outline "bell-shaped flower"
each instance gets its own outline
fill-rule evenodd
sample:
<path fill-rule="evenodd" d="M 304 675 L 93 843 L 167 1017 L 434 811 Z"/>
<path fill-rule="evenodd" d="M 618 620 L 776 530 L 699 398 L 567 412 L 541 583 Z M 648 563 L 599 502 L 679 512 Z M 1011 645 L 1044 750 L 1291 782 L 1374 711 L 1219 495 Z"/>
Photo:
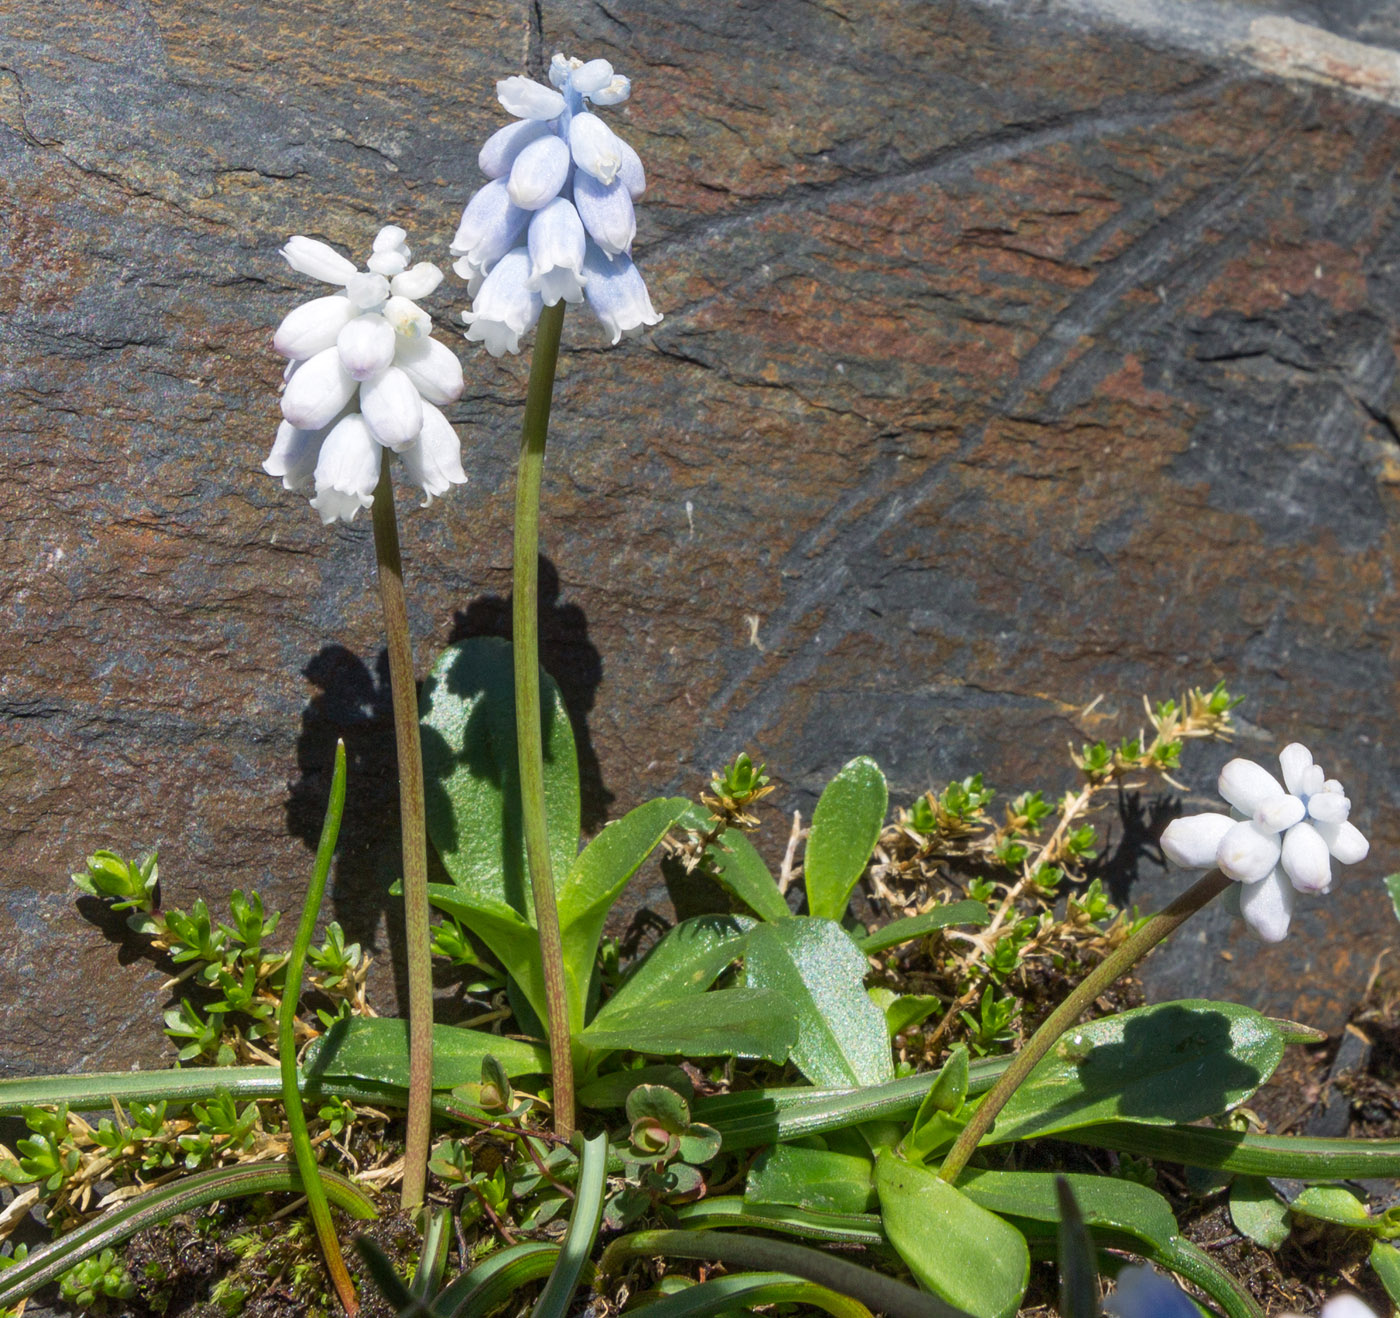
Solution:
<path fill-rule="evenodd" d="M 389 224 L 376 235 L 367 270 L 362 271 L 321 241 L 301 236 L 291 238 L 282 253 L 294 269 L 340 287 L 341 293 L 314 299 L 287 315 L 274 336 L 274 348 L 289 359 L 280 406 L 284 419 L 263 469 L 292 490 L 308 494 L 324 521 L 351 520 L 361 508 L 371 506 L 387 451 L 398 452 L 410 476 L 429 499 L 464 481 L 458 437 L 437 407 L 454 401 L 464 388 L 460 365 L 453 352 L 430 338 L 431 321 L 414 300 L 435 290 L 442 274 L 431 262 L 413 264 L 403 228 Z"/>
<path fill-rule="evenodd" d="M 463 316 L 470 340 L 483 342 L 493 355 L 519 351 L 519 338 L 535 324 L 541 306 L 586 300 L 613 341 L 661 321 L 629 256 L 636 229 L 634 203 L 644 193 L 647 177 L 639 156 L 594 109 L 623 103 L 630 95 L 630 83 L 601 58 L 584 63 L 556 53 L 548 70 L 552 88 L 518 76 L 497 83 L 499 103 L 518 121 L 495 132 L 481 148 L 477 162 L 489 181 L 469 200 L 451 247 L 456 274 L 466 280 L 473 305 Z M 602 279 L 596 297 L 588 285 Z"/>
<path fill-rule="evenodd" d="M 1351 804 L 1337 780 L 1327 778 L 1306 747 L 1294 742 L 1280 753 L 1282 783 L 1256 762 L 1234 758 L 1221 771 L 1217 788 L 1233 809 L 1232 814 L 1208 813 L 1173 820 L 1162 834 L 1161 846 L 1168 859 L 1186 868 L 1204 869 L 1215 866 L 1241 886 L 1231 895 L 1240 914 L 1261 938 L 1274 943 L 1287 935 L 1296 892 L 1325 893 L 1331 889 L 1333 861 L 1349 865 L 1365 858 L 1370 844 L 1348 819 Z"/>

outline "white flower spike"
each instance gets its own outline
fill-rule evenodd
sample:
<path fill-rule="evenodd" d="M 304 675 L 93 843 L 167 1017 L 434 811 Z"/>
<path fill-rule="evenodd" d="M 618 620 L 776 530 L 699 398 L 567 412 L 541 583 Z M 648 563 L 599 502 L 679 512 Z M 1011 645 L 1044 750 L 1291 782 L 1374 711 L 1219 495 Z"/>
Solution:
<path fill-rule="evenodd" d="M 413 301 L 434 291 L 443 275 L 431 262 L 413 264 L 403 228 L 388 224 L 376 236 L 366 272 L 322 242 L 299 235 L 291 238 L 281 253 L 294 269 L 343 289 L 339 294 L 317 298 L 288 313 L 274 335 L 274 349 L 289 360 L 281 402 L 284 419 L 263 469 L 291 490 L 308 494 L 324 523 L 350 519 L 373 502 L 384 449 L 398 453 L 411 480 L 423 489 L 426 503 L 464 480 L 458 436 L 438 408 L 459 398 L 464 386 L 460 363 L 449 349 L 430 338 L 431 320 Z"/>
<path fill-rule="evenodd" d="M 1348 819 L 1351 803 L 1337 780 L 1327 778 L 1306 747 L 1293 742 L 1280 755 L 1283 783 L 1255 762 L 1236 758 L 1225 765 L 1219 777 L 1218 791 L 1233 808 L 1231 814 L 1207 813 L 1174 820 L 1162 833 L 1161 846 L 1168 859 L 1185 868 L 1204 869 L 1215 866 L 1241 886 L 1232 893 L 1242 917 L 1263 941 L 1278 942 L 1286 936 L 1292 916 L 1295 892 L 1326 893 L 1332 884 L 1332 861 L 1350 865 L 1366 857 L 1368 841 Z"/>
<path fill-rule="evenodd" d="M 550 88 L 519 75 L 497 82 L 498 100 L 517 121 L 494 133 L 481 149 L 477 163 L 489 181 L 469 200 L 451 248 L 456 273 L 467 281 L 472 310 L 463 313 L 469 340 L 483 342 L 493 357 L 519 351 L 521 337 L 534 327 L 543 306 L 586 300 L 613 343 L 661 321 L 629 256 L 635 231 L 633 204 L 645 190 L 645 172 L 637 153 L 593 110 L 627 101 L 631 83 L 602 58 L 585 63 L 556 53 L 549 68 Z M 302 331 L 316 342 L 319 324 Z"/>

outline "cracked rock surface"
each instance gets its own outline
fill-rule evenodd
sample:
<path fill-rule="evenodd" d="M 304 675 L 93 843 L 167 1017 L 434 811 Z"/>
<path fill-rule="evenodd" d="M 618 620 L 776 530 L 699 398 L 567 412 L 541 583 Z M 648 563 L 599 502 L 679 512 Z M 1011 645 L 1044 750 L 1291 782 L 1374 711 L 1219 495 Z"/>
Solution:
<path fill-rule="evenodd" d="M 648 165 L 636 252 L 664 323 L 613 351 L 585 315 L 569 316 L 546 485 L 544 653 L 580 720 L 591 825 L 659 792 L 699 790 L 704 773 L 746 748 L 783 783 L 775 803 L 808 814 L 819 787 L 852 754 L 874 754 L 899 801 L 977 770 L 1007 790 L 1067 787 L 1066 741 L 1135 731 L 1140 700 L 1223 679 L 1247 697 L 1238 752 L 1262 760 L 1296 738 L 1347 784 L 1373 851 L 1324 901 L 1302 902 L 1290 943 L 1264 952 L 1216 911 L 1156 957 L 1147 977 L 1155 997 L 1219 994 L 1337 1029 L 1394 929 L 1378 876 L 1397 868 L 1397 558 L 1400 101 L 1384 81 L 1396 34 L 1363 18 L 1332 25 L 1354 62 L 1323 79 L 1280 57 L 1271 71 L 1201 26 L 1175 32 L 1168 4 L 693 0 L 664 10 L 638 0 L 416 6 L 188 0 L 158 6 L 54 0 L 0 20 L 0 444 L 8 487 L 1 637 L 0 1070 L 13 1074 L 162 1062 L 157 970 L 73 897 L 67 875 L 94 848 L 159 849 L 166 902 L 222 905 L 235 886 L 295 911 L 308 873 L 336 735 L 351 748 L 350 806 L 328 914 L 382 958 L 376 1002 L 393 1009 L 396 792 L 368 518 L 331 530 L 259 469 L 277 422 L 271 328 L 308 290 L 276 254 L 291 232 L 320 236 L 361 260 L 379 223 L 402 223 L 417 256 L 440 261 L 477 176 L 476 147 L 502 121 L 494 79 L 540 69 L 553 51 L 608 56 L 635 84 L 618 124 Z M 472 482 L 424 511 L 399 505 L 420 674 L 444 641 L 505 626 L 513 463 L 527 360 L 490 360 L 447 328 L 466 295 L 451 279 L 427 304 L 467 364 L 467 395 L 453 409 Z M 1183 886 L 1130 841 L 1114 871 L 1146 908 Z M 1202 809 L 1229 749 L 1193 747 L 1182 774 Z M 1217 7 L 1230 20 L 1273 13 L 1306 28 L 1321 5 Z M 632 906 L 666 901 L 654 869 L 637 881 Z M 787 828 L 775 814 L 766 845 L 780 856 Z"/>

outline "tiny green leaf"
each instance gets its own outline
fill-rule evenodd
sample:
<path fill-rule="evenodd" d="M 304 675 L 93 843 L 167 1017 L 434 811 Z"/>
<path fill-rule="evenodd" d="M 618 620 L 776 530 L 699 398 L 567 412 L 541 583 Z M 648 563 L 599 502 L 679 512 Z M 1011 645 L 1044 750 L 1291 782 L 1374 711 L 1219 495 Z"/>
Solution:
<path fill-rule="evenodd" d="M 1379 1222 L 1370 1216 L 1365 1206 L 1357 1197 L 1341 1187 L 1333 1186 L 1310 1186 L 1297 1196 L 1290 1206 L 1293 1214 L 1356 1229 L 1367 1230 L 1377 1229 Z"/>
<path fill-rule="evenodd" d="M 1289 1208 L 1277 1196 L 1266 1178 L 1254 1176 L 1240 1176 L 1235 1178 L 1230 1190 L 1229 1209 L 1232 1221 L 1240 1232 L 1264 1248 L 1274 1250 L 1280 1248 L 1290 1233 Z"/>
<path fill-rule="evenodd" d="M 826 787 L 815 809 L 804 858 L 804 871 L 809 910 L 813 916 L 839 920 L 845 913 L 849 896 L 870 858 L 882 828 L 888 806 L 888 788 L 883 774 L 874 760 L 862 755 L 846 764 Z"/>
<path fill-rule="evenodd" d="M 984 902 L 964 900 L 932 908 L 918 915 L 893 921 L 858 940 L 861 950 L 871 955 L 924 936 L 934 930 L 954 925 L 988 925 L 992 916 Z"/>
<path fill-rule="evenodd" d="M 1392 1244 L 1378 1239 L 1373 1242 L 1370 1254 L 1370 1263 L 1383 1285 L 1389 1298 L 1394 1306 L 1400 1306 L 1400 1251 Z"/>

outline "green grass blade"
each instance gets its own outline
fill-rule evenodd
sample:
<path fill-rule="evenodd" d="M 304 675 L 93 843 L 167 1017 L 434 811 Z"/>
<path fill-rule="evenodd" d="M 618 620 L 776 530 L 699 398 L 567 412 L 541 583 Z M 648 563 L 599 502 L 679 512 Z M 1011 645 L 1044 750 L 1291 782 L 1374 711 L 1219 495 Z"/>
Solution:
<path fill-rule="evenodd" d="M 342 819 L 346 793 L 346 754 L 343 740 L 337 741 L 331 789 L 313 872 L 286 969 L 279 1013 L 279 1061 L 284 1109 L 294 1156 L 306 1190 L 307 1205 L 333 1286 L 346 1313 L 353 1315 L 358 1307 L 353 1285 L 346 1268 L 310 1139 L 299 1090 L 296 1057 L 295 1030 L 304 964 L 313 936 Z"/>
<path fill-rule="evenodd" d="M 990 911 L 984 902 L 965 900 L 935 907 L 919 915 L 896 920 L 872 932 L 858 941 L 861 950 L 868 954 L 875 954 L 924 936 L 934 930 L 953 925 L 988 925 L 991 919 Z"/>
<path fill-rule="evenodd" d="M 34 1252 L 24 1260 L 0 1272 L 0 1307 L 12 1306 L 80 1262 L 125 1241 L 138 1232 L 219 1200 L 275 1192 L 304 1193 L 304 1183 L 295 1168 L 287 1164 L 246 1164 L 239 1167 L 215 1170 L 184 1177 L 147 1195 L 126 1202 Z M 321 1173 L 329 1200 L 356 1218 L 368 1220 L 377 1216 L 373 1203 L 344 1178 L 329 1172 Z"/>
<path fill-rule="evenodd" d="M 750 1309 L 760 1305 L 799 1304 L 824 1311 L 838 1318 L 871 1318 L 871 1309 L 858 1301 L 812 1282 L 782 1272 L 758 1272 L 712 1279 L 646 1304 L 643 1309 L 648 1318 L 703 1318 Z"/>
<path fill-rule="evenodd" d="M 551 1275 L 561 1247 L 551 1242 L 526 1242 L 497 1251 L 469 1272 L 459 1277 L 440 1293 L 432 1307 L 435 1318 L 479 1318 L 497 1308 L 527 1285 Z M 585 1269 L 583 1280 L 590 1280 L 591 1269 Z"/>
<path fill-rule="evenodd" d="M 532 1318 L 565 1318 L 571 1304 L 584 1264 L 588 1261 L 601 1224 L 606 1177 L 608 1145 L 606 1132 L 584 1141 L 571 1219 L 558 1259 L 534 1308 Z"/>

